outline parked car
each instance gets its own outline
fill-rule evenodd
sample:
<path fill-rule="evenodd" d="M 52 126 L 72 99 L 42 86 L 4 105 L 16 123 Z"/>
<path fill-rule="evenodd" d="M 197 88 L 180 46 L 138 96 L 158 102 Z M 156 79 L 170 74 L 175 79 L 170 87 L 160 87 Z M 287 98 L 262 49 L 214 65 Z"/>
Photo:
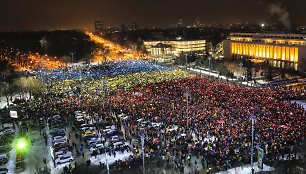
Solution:
<path fill-rule="evenodd" d="M 59 141 L 55 141 L 53 144 L 53 146 L 57 146 L 63 144 L 67 144 L 67 140 L 57 140 Z"/>
<path fill-rule="evenodd" d="M 56 129 L 52 129 L 50 132 L 50 134 L 53 136 L 51 137 L 60 136 L 65 136 L 66 135 L 65 130 L 66 129 L 54 128 Z"/>
<path fill-rule="evenodd" d="M 55 158 L 55 162 L 57 165 L 69 162 L 72 162 L 74 159 L 72 155 L 70 154 L 66 154 L 61 157 L 56 159 Z"/>
<path fill-rule="evenodd" d="M 122 136 L 124 134 L 118 130 L 113 130 L 109 132 L 107 132 L 106 137 L 109 138 L 116 135 L 118 136 Z"/>
<path fill-rule="evenodd" d="M 0 154 L 0 165 L 3 165 L 7 163 L 9 158 L 8 155 L 9 154 Z"/>
<path fill-rule="evenodd" d="M 7 145 L 1 145 L 0 148 L 0 153 L 3 152 L 7 152 L 11 150 L 11 146 Z"/>
<path fill-rule="evenodd" d="M 8 173 L 8 169 L 6 168 L 0 168 L 0 174 L 4 174 Z"/>
<path fill-rule="evenodd" d="M 70 151 L 58 151 L 56 152 L 55 153 L 55 158 L 60 158 L 64 156 L 68 155 L 72 156 L 74 154 Z"/>
<path fill-rule="evenodd" d="M 57 136 L 53 137 L 53 142 L 64 140 L 68 141 L 67 140 L 67 137 L 65 136 Z"/>
<path fill-rule="evenodd" d="M 10 128 L 8 128 L 1 131 L 2 134 L 14 134 L 15 132 L 16 131 Z"/>
<path fill-rule="evenodd" d="M 99 144 L 95 144 L 95 146 L 90 148 L 90 152 L 92 155 L 93 152 L 98 150 L 99 149 L 104 149 L 104 145 L 101 143 L 97 143 Z"/>

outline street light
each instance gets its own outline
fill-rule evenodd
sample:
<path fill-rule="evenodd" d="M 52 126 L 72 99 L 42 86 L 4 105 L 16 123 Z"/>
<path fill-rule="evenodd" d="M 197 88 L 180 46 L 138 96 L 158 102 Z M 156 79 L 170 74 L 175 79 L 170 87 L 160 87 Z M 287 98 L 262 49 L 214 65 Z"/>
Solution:
<path fill-rule="evenodd" d="M 142 152 L 143 164 L 142 169 L 143 167 L 143 174 L 145 174 L 145 158 L 144 143 L 144 133 L 140 133 L 139 135 L 141 138 Z"/>
<path fill-rule="evenodd" d="M 23 138 L 21 138 L 17 140 L 17 147 L 16 145 L 17 149 L 18 150 L 22 151 L 26 148 L 27 144 L 26 140 Z"/>
<path fill-rule="evenodd" d="M 105 155 L 105 161 L 107 169 L 107 174 L 109 174 L 109 167 L 107 157 L 107 153 L 105 145 L 105 144 L 104 142 Z"/>
<path fill-rule="evenodd" d="M 253 155 L 254 151 L 253 153 L 254 147 L 254 118 L 256 107 L 257 106 L 255 106 L 251 116 L 251 122 L 252 126 L 251 130 L 252 134 L 252 138 L 251 142 L 252 140 L 251 149 L 251 166 L 252 174 L 254 170 L 253 165 Z"/>
<path fill-rule="evenodd" d="M 188 59 L 187 55 L 188 56 L 187 52 L 185 55 L 185 59 L 186 63 L 185 61 L 186 65 L 186 71 L 187 69 Z"/>
<path fill-rule="evenodd" d="M 239 81 L 242 81 L 242 69 L 243 63 L 241 61 L 239 64 L 239 75 L 240 73 Z"/>
<path fill-rule="evenodd" d="M 209 74 L 210 76 L 211 66 L 211 57 L 208 57 L 209 63 Z"/>
<path fill-rule="evenodd" d="M 16 157 L 19 157 L 21 159 L 23 158 L 23 154 L 28 150 L 29 143 L 27 139 L 23 137 L 21 138 L 19 138 L 15 140 L 14 144 L 13 144 L 15 149 L 17 153 L 16 152 Z"/>
<path fill-rule="evenodd" d="M 71 59 L 72 59 L 71 63 L 74 63 L 74 53 L 73 52 L 69 53 L 71 54 Z"/>
<path fill-rule="evenodd" d="M 187 124 L 187 130 L 189 128 L 188 117 L 188 111 L 189 107 L 188 109 L 189 105 L 188 99 L 189 97 L 189 92 L 187 87 L 185 95 L 186 99 L 186 110 Z"/>

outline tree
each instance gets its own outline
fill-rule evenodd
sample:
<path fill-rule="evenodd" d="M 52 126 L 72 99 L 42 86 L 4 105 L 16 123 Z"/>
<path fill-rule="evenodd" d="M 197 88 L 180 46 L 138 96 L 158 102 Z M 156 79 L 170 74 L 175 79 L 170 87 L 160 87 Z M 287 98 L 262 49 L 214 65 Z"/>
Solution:
<path fill-rule="evenodd" d="M 33 77 L 22 77 L 18 79 L 17 82 L 14 82 L 18 85 L 21 92 L 28 92 L 29 94 L 29 98 L 30 100 L 33 95 L 37 95 L 35 96 L 42 94 L 42 93 L 44 89 L 43 85 L 41 81 Z"/>
<path fill-rule="evenodd" d="M 249 68 L 247 68 L 246 73 L 246 80 L 248 81 L 252 79 L 252 70 Z"/>
<path fill-rule="evenodd" d="M 0 92 L 1 96 L 5 96 L 6 97 L 7 105 L 8 107 L 9 105 L 9 97 L 11 93 L 10 88 L 10 87 L 9 83 L 3 82 L 1 82 L 0 87 L 1 85 L 0 90 Z"/>
<path fill-rule="evenodd" d="M 41 81 L 32 77 L 30 77 L 28 78 L 29 84 L 29 89 L 30 99 L 32 95 L 37 96 L 41 95 L 43 93 L 44 89 L 44 87 Z"/>
<path fill-rule="evenodd" d="M 269 65 L 267 72 L 265 74 L 265 79 L 268 81 L 273 81 L 273 74 L 272 69 Z"/>

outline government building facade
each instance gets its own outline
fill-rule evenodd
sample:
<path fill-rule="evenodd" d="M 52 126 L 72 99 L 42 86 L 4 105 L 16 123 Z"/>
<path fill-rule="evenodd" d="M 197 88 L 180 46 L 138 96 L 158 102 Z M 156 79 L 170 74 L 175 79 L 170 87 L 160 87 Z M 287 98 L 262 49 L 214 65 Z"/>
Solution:
<path fill-rule="evenodd" d="M 297 70 L 305 74 L 306 71 L 306 35 L 298 34 L 285 34 L 263 33 L 231 33 L 229 37 L 224 42 L 224 58 L 235 58 L 252 59 L 256 59 L 269 62 L 273 67 L 284 68 Z"/>

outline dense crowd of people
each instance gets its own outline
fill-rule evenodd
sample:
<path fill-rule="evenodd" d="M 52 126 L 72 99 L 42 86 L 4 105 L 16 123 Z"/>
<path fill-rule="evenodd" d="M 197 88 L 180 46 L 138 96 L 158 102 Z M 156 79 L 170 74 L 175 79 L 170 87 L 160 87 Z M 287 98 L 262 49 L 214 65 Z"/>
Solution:
<path fill-rule="evenodd" d="M 70 81 L 55 81 L 49 84 L 48 89 L 55 95 L 31 101 L 26 111 L 38 117 L 48 117 L 56 114 L 65 115 L 72 115 L 74 111 L 79 110 L 84 111 L 93 116 L 98 115 L 101 120 L 114 124 L 118 127 L 124 126 L 125 132 L 125 139 L 130 140 L 139 138 L 139 133 L 144 132 L 146 139 L 145 144 L 147 157 L 157 153 L 162 158 L 172 162 L 177 166 L 181 166 L 190 159 L 191 155 L 199 157 L 208 162 L 202 166 L 224 166 L 228 167 L 250 162 L 251 140 L 251 118 L 253 114 L 255 124 L 254 153 L 259 146 L 265 150 L 265 161 L 270 162 L 285 154 L 295 154 L 295 146 L 303 143 L 306 130 L 306 119 L 305 112 L 300 105 L 288 102 L 288 100 L 297 99 L 304 94 L 279 87 L 250 88 L 240 85 L 220 81 L 206 77 L 194 76 L 178 70 L 162 71 L 157 70 L 169 70 L 165 68 L 153 68 L 158 72 L 142 73 L 132 73 L 135 71 L 122 72 L 123 67 L 115 64 L 115 69 L 108 67 L 110 74 L 96 75 L 84 81 L 72 78 L 69 74 L 55 79 L 70 79 Z M 117 92 L 106 96 L 97 95 L 97 90 L 99 83 L 98 77 L 105 76 L 108 85 L 112 83 L 127 86 L 131 90 L 113 90 Z M 80 88 L 80 92 L 72 95 L 56 95 L 76 88 Z M 117 115 L 123 113 L 130 117 L 124 121 L 112 116 L 113 112 Z M 159 125 L 149 127 L 140 123 L 139 119 Z M 105 68 L 96 67 L 89 71 L 96 72 L 96 68 L 104 72 Z M 134 72 L 147 72 L 153 69 L 149 69 Z M 86 74 L 86 70 L 81 71 Z M 189 97 L 185 97 L 187 92 Z"/>
<path fill-rule="evenodd" d="M 154 138 L 158 138 L 163 142 L 164 146 L 169 145 L 169 149 L 175 149 L 171 154 L 180 159 L 182 154 L 189 152 L 202 156 L 215 166 L 229 161 L 229 164 L 234 164 L 238 162 L 250 162 L 251 134 L 251 116 L 254 111 L 255 125 L 255 147 L 260 147 L 264 149 L 266 154 L 266 159 L 271 161 L 284 154 L 293 154 L 293 146 L 301 143 L 305 133 L 305 112 L 300 106 L 286 102 L 286 100 L 300 98 L 300 94 L 280 88 L 260 88 L 254 89 L 229 83 L 220 82 L 206 77 L 192 77 L 188 78 L 168 81 L 157 84 L 153 84 L 148 87 L 138 88 L 128 92 L 118 94 L 110 97 L 111 107 L 118 112 L 128 113 L 132 120 L 128 124 L 129 129 L 127 134 L 131 136 L 137 136 L 137 130 L 133 129 L 133 125 L 138 118 L 145 118 L 148 120 L 158 117 L 165 127 L 148 132 L 150 144 L 154 144 Z M 187 90 L 190 93 L 188 113 L 188 119 L 186 116 L 186 99 L 185 94 Z M 141 97 L 133 95 L 136 91 L 142 94 Z M 183 134 L 187 137 L 179 136 Z M 192 147 L 187 145 L 192 143 Z M 172 129 L 176 126 L 176 130 Z"/>
<path fill-rule="evenodd" d="M 112 61 L 96 65 L 84 66 L 78 66 L 61 68 L 49 70 L 48 69 L 42 70 L 37 71 L 38 75 L 43 77 L 46 82 L 52 82 L 60 80 L 70 80 L 82 78 L 83 79 L 99 79 L 105 77 L 113 77 L 121 75 L 126 75 L 135 73 L 148 72 L 171 70 L 172 68 L 159 65 L 147 61 L 139 60 L 135 60 L 125 59 L 127 60 Z"/>

